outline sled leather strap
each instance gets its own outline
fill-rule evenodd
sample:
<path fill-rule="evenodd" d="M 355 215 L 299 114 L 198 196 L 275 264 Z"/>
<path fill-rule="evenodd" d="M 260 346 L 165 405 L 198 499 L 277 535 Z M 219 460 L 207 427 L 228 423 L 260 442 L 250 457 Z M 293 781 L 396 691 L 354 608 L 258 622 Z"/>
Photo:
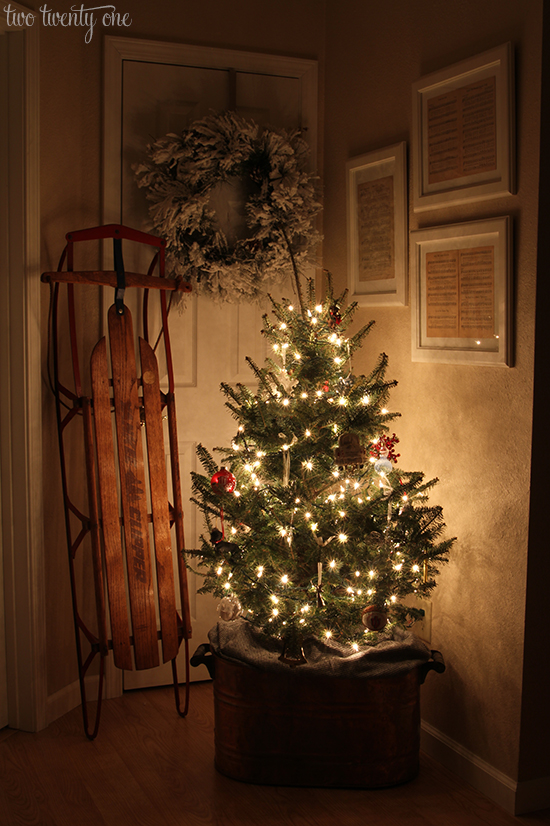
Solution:
<path fill-rule="evenodd" d="M 120 238 L 114 238 L 113 241 L 114 263 L 117 277 L 117 285 L 115 289 L 115 300 L 116 312 L 121 316 L 124 312 L 124 297 L 126 284 L 125 277 L 125 273 L 122 252 L 122 242 Z"/>

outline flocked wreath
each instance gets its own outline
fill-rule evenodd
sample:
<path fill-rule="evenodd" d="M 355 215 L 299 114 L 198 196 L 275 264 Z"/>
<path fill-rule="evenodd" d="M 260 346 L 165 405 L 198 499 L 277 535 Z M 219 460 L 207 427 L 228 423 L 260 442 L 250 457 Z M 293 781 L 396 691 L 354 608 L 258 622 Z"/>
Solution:
<path fill-rule="evenodd" d="M 320 209 L 313 177 L 305 168 L 309 151 L 307 144 L 298 131 L 290 132 L 263 128 L 229 110 L 198 120 L 179 135 L 169 134 L 148 146 L 148 161 L 135 167 L 138 185 L 146 189 L 152 228 L 166 240 L 167 271 L 175 278 L 192 282 L 195 291 L 229 301 L 252 300 L 260 298 L 271 284 L 280 282 L 293 274 L 299 291 L 299 273 L 306 262 L 310 260 L 320 237 L 313 227 L 313 219 Z M 242 230 L 235 238 L 224 231 L 215 207 L 215 197 L 221 185 L 239 186 Z"/>

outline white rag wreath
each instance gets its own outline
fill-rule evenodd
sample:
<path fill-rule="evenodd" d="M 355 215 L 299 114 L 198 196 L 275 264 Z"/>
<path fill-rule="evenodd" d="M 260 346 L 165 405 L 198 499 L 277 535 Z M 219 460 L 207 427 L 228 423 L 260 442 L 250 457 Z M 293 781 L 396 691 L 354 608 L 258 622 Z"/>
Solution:
<path fill-rule="evenodd" d="M 254 122 L 229 111 L 210 115 L 195 122 L 179 135 L 169 134 L 147 147 L 149 161 L 134 167 L 139 187 L 146 188 L 152 227 L 166 242 L 167 271 L 174 278 L 192 282 L 195 291 L 228 301 L 255 300 L 264 296 L 268 287 L 292 274 L 297 279 L 303 265 L 310 260 L 320 235 L 313 229 L 313 218 L 320 211 L 312 175 L 304 170 L 309 148 L 299 132 L 277 131 L 260 127 Z M 239 188 L 235 202 L 240 232 L 233 233 L 230 220 L 224 232 L 224 216 L 216 212 L 215 203 L 221 187 L 226 188 L 219 199 L 227 210 L 232 208 L 226 192 Z"/>

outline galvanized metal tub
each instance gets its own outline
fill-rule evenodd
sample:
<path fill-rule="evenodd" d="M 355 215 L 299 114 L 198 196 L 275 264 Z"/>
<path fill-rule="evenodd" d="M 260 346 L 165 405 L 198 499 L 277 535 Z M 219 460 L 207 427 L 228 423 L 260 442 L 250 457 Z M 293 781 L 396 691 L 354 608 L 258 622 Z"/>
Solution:
<path fill-rule="evenodd" d="M 382 788 L 407 782 L 415 777 L 419 768 L 420 718 L 420 687 L 428 670 L 442 671 L 445 667 L 441 658 L 396 675 L 372 678 L 347 678 L 303 673 L 297 668 L 276 672 L 256 669 L 215 655 L 214 701 L 215 705 L 215 765 L 221 773 L 234 779 L 258 784 L 353 788 Z"/>

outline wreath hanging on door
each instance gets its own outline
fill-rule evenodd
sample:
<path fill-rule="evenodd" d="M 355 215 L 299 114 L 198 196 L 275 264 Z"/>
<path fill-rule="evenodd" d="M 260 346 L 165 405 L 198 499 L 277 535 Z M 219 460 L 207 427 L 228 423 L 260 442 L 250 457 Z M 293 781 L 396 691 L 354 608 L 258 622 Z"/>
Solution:
<path fill-rule="evenodd" d="M 290 274 L 297 278 L 304 264 L 310 261 L 320 237 L 313 227 L 313 219 L 320 209 L 313 176 L 305 170 L 309 149 L 298 131 L 291 132 L 263 128 L 231 111 L 210 115 L 195 122 L 179 135 L 168 134 L 147 147 L 148 161 L 134 167 L 138 186 L 146 189 L 152 229 L 166 239 L 167 270 L 174 278 L 192 282 L 194 291 L 232 302 L 261 299 L 272 284 L 281 282 Z"/>

